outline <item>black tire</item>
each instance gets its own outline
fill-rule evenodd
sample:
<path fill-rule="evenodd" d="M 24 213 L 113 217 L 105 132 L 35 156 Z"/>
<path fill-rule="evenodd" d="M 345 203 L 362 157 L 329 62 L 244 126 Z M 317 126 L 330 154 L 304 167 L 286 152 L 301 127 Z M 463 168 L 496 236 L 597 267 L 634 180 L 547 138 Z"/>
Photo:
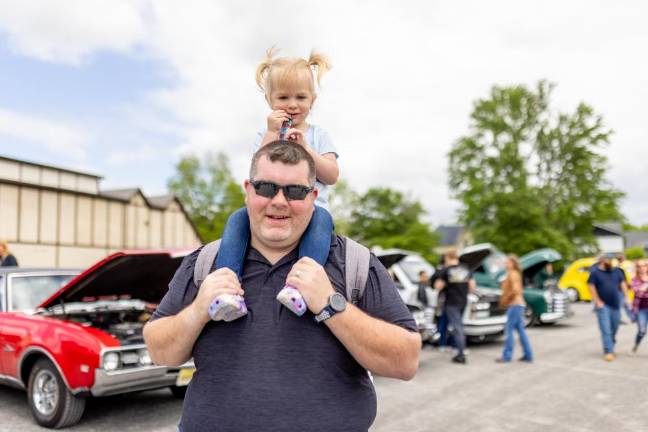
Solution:
<path fill-rule="evenodd" d="M 38 424 L 45 427 L 57 429 L 73 425 L 79 422 L 83 414 L 86 401 L 84 397 L 77 397 L 70 392 L 53 363 L 45 358 L 40 358 L 30 372 L 27 389 L 28 403 L 35 419 Z"/>
<path fill-rule="evenodd" d="M 539 320 L 538 319 L 534 314 L 532 309 L 527 306 L 525 309 L 523 318 L 525 327 L 531 327 L 537 324 Z"/>
<path fill-rule="evenodd" d="M 188 386 L 179 386 L 178 386 L 173 385 L 168 387 L 171 391 L 174 397 L 181 399 L 184 399 Z"/>

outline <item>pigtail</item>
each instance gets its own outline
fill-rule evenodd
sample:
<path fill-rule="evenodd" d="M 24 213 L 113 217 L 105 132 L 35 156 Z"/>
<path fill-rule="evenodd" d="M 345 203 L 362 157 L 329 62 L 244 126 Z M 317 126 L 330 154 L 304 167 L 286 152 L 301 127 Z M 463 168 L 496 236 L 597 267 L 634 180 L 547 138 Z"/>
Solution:
<path fill-rule="evenodd" d="M 257 85 L 261 91 L 266 92 L 267 88 L 266 87 L 267 79 L 270 69 L 274 62 L 273 58 L 275 54 L 279 51 L 275 46 L 273 46 L 267 50 L 265 59 L 258 65 L 256 72 L 256 81 Z"/>
<path fill-rule="evenodd" d="M 323 54 L 313 51 L 312 51 L 309 58 L 307 62 L 308 66 L 312 69 L 316 77 L 317 83 L 319 88 L 321 77 L 329 71 L 332 67 L 330 62 L 327 57 Z"/>

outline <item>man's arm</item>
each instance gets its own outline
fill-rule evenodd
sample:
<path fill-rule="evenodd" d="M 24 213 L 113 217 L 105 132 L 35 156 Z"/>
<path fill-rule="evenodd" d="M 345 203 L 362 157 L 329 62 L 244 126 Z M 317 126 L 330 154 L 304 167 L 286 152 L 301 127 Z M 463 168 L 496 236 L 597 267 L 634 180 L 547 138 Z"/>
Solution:
<path fill-rule="evenodd" d="M 347 304 L 346 310 L 323 322 L 361 366 L 379 375 L 407 380 L 412 379 L 418 368 L 418 361 L 421 345 L 421 339 L 418 333 L 370 316 L 352 304 Z M 312 259 L 304 257 L 295 264 L 288 275 L 287 283 L 297 288 L 303 296 L 311 312 L 317 314 L 326 306 L 329 296 L 335 292 L 324 269 Z"/>
<path fill-rule="evenodd" d="M 205 326 L 211 318 L 208 313 L 208 308 L 214 298 L 223 294 L 243 295 L 243 291 L 235 273 L 226 268 L 221 268 L 207 276 L 202 284 L 194 301 L 188 306 L 176 315 L 160 318 L 146 324 L 143 330 L 144 337 L 151 359 L 155 364 L 171 366 L 179 366 L 191 358 L 194 344 Z"/>
<path fill-rule="evenodd" d="M 474 293 L 476 290 L 476 283 L 475 279 L 471 278 L 469 281 L 468 285 L 469 289 L 469 292 Z"/>
<path fill-rule="evenodd" d="M 598 293 L 595 287 L 592 283 L 588 283 L 588 287 L 591 295 L 592 300 L 595 304 L 596 308 L 600 308 L 604 306 L 604 304 L 600 299 L 598 295 Z"/>
<path fill-rule="evenodd" d="M 444 289 L 445 287 L 445 281 L 441 278 L 440 277 L 436 279 L 434 283 L 434 289 L 438 291 L 440 291 Z"/>

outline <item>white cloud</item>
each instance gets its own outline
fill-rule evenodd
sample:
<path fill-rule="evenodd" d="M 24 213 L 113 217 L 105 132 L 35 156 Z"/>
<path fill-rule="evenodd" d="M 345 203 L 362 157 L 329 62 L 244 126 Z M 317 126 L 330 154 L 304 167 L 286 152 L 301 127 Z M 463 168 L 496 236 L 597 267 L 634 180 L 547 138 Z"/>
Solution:
<path fill-rule="evenodd" d="M 25 141 L 39 145 L 51 152 L 76 160 L 84 159 L 87 155 L 86 146 L 90 140 L 90 134 L 74 125 L 67 124 L 49 119 L 41 118 L 0 108 L 0 135 L 21 141 Z"/>
<path fill-rule="evenodd" d="M 137 163 L 149 161 L 155 158 L 156 154 L 156 150 L 152 145 L 144 144 L 144 145 L 130 149 L 124 150 L 111 151 L 107 161 L 109 164 L 117 166 L 130 165 Z"/>
<path fill-rule="evenodd" d="M 42 60 L 74 65 L 80 64 L 84 58 L 96 51 L 104 49 L 125 52 L 130 51 L 146 34 L 147 9 L 145 1 L 113 0 L 67 0 L 63 2 L 55 0 L 26 1 L 20 0 L 0 0 L 0 26 L 5 28 L 11 48 L 18 53 Z"/>

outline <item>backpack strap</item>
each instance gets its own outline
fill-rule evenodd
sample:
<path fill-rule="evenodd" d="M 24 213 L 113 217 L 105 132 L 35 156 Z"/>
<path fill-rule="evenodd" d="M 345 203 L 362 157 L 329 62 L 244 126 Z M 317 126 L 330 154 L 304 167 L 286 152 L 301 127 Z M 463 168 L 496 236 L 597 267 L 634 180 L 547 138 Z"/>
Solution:
<path fill-rule="evenodd" d="M 366 286 L 368 278 L 370 257 L 370 253 L 369 249 L 353 240 L 349 238 L 346 238 L 345 265 L 345 276 L 347 300 L 356 305 L 363 296 Z"/>
<path fill-rule="evenodd" d="M 194 282 L 198 289 L 207 276 L 207 275 L 211 273 L 215 260 L 217 254 L 220 246 L 221 240 L 219 239 L 206 244 L 201 250 L 197 258 L 194 269 Z"/>

